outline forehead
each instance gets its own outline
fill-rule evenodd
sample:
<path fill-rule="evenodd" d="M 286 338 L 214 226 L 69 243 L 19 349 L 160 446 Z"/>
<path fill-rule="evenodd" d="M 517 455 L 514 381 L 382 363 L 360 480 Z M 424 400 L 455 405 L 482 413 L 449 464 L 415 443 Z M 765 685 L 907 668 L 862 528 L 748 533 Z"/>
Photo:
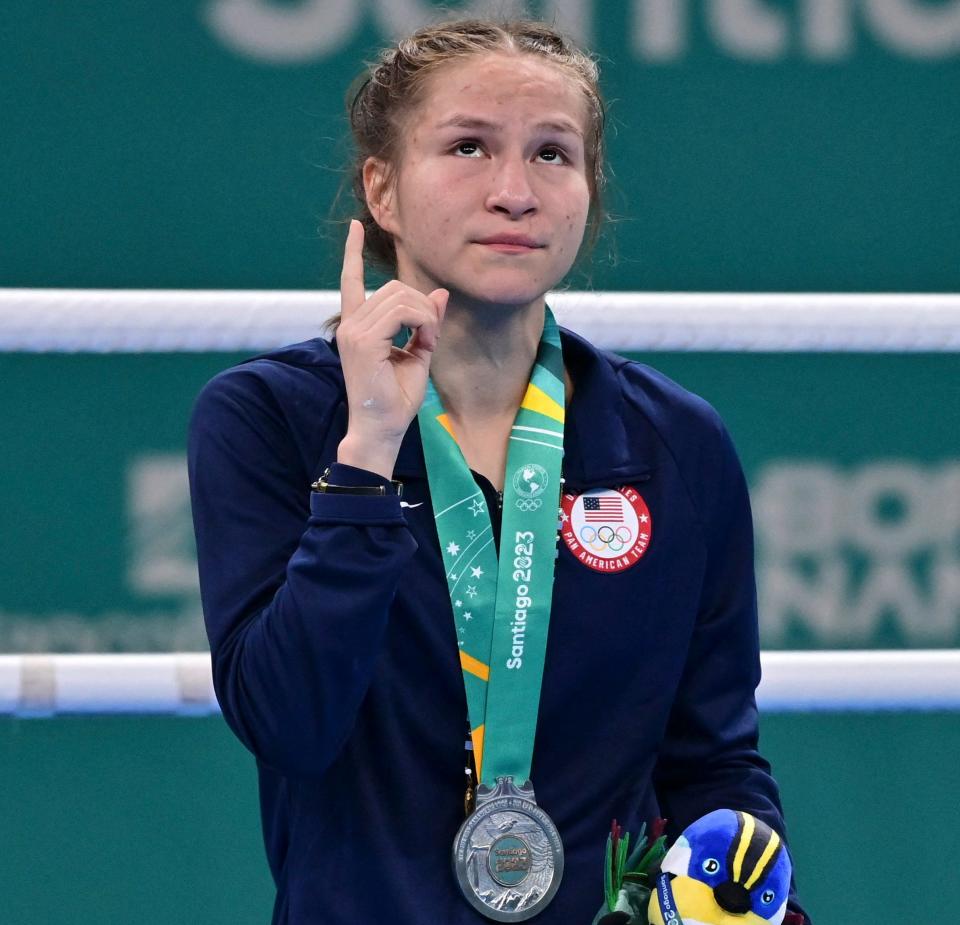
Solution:
<path fill-rule="evenodd" d="M 515 121 L 526 124 L 533 115 L 539 119 L 571 123 L 582 135 L 586 118 L 586 101 L 581 87 L 557 66 L 528 54 L 512 55 L 497 53 L 486 53 L 444 63 L 426 81 L 417 120 L 417 128 L 431 130 L 454 115 L 461 114 L 499 124 Z"/>

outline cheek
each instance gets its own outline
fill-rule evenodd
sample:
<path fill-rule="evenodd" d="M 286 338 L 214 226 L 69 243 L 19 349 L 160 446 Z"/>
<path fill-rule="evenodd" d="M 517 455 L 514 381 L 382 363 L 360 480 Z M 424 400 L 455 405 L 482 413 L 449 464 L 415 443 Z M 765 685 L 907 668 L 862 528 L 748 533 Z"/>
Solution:
<path fill-rule="evenodd" d="M 444 243 L 451 240 L 451 234 L 458 223 L 454 207 L 448 200 L 442 198 L 426 199 L 421 202 L 420 207 L 415 213 L 415 221 L 421 230 L 417 233 L 424 239 L 428 239 L 434 247 L 442 247 Z"/>
<path fill-rule="evenodd" d="M 574 210 L 569 208 L 562 212 L 560 223 L 562 233 L 563 243 L 559 244 L 557 249 L 558 257 L 577 250 L 583 238 L 586 228 L 586 222 L 589 211 L 589 202 L 587 198 L 580 207 Z"/>
<path fill-rule="evenodd" d="M 447 233 L 456 222 L 458 205 L 456 199 L 442 191 L 457 188 L 455 184 L 442 182 L 435 176 L 426 181 L 422 182 L 414 188 L 412 184 L 407 189 L 403 206 L 405 222 L 409 233 L 416 237 L 437 237 Z"/>
<path fill-rule="evenodd" d="M 572 232 L 585 225 L 589 213 L 590 203 L 590 193 L 588 187 L 581 177 L 565 187 L 560 197 L 561 221 L 564 229 Z"/>

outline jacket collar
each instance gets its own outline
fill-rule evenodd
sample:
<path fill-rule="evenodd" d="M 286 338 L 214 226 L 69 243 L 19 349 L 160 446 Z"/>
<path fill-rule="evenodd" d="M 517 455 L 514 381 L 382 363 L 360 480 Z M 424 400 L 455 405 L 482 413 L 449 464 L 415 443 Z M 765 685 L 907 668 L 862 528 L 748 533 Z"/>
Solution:
<path fill-rule="evenodd" d="M 647 478 L 654 467 L 648 433 L 627 435 L 626 418 L 637 413 L 626 407 L 622 384 L 614 361 L 621 359 L 603 354 L 581 337 L 561 326 L 560 333 L 564 363 L 569 372 L 574 388 L 565 426 L 563 467 L 567 490 L 581 490 L 593 487 L 613 487 Z M 397 479 L 427 477 L 418 422 L 416 417 L 404 435 L 393 473 Z"/>

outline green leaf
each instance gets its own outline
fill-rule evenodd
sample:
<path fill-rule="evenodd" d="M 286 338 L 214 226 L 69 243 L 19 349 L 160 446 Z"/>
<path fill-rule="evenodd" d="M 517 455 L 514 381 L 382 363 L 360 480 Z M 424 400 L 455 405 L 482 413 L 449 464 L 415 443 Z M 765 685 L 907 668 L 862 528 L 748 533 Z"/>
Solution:
<path fill-rule="evenodd" d="M 633 871 L 637 869 L 636 866 L 641 858 L 646 847 L 646 839 L 641 839 L 627 860 L 625 867 L 626 870 Z"/>
<path fill-rule="evenodd" d="M 617 865 L 616 872 L 616 881 L 618 888 L 622 886 L 623 876 L 627 854 L 629 849 L 630 837 L 629 833 L 625 833 L 622 837 L 618 846 L 618 855 L 616 861 Z"/>
<path fill-rule="evenodd" d="M 647 843 L 646 834 L 646 823 L 643 823 L 640 829 L 635 849 L 629 857 L 626 863 L 626 868 L 632 870 L 637 861 L 641 855 Z"/>
<path fill-rule="evenodd" d="M 665 857 L 666 853 L 665 844 L 666 840 L 666 836 L 662 834 L 653 844 L 640 861 L 637 869 L 641 872 L 646 873 L 655 863 L 659 863 Z"/>
<path fill-rule="evenodd" d="M 618 888 L 614 888 L 613 882 L 613 841 L 612 836 L 608 836 L 605 853 L 604 872 L 604 890 L 607 907 L 609 911 L 613 912 L 616 903 Z"/>

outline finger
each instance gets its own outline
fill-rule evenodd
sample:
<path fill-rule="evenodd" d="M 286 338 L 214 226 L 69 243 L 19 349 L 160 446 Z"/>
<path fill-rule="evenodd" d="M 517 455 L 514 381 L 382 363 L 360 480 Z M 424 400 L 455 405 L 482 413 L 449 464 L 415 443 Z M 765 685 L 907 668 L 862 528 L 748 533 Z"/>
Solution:
<path fill-rule="evenodd" d="M 386 306 L 392 305 L 397 299 L 402 297 L 410 304 L 416 304 L 417 300 L 422 300 L 423 296 L 405 284 L 394 279 L 389 281 L 373 292 L 353 314 L 350 319 L 356 324 L 364 324 L 374 319 L 377 315 L 382 314 Z"/>
<path fill-rule="evenodd" d="M 431 351 L 436 343 L 439 327 L 434 305 L 423 307 L 406 304 L 398 304 L 375 319 L 368 329 L 364 332 L 364 336 L 376 341 L 391 340 L 405 327 L 419 333 L 419 344 L 426 345 Z"/>
<path fill-rule="evenodd" d="M 418 290 L 397 280 L 391 280 L 369 297 L 361 308 L 357 309 L 351 320 L 352 325 L 361 330 L 368 330 L 376 324 L 381 317 L 386 317 L 397 305 L 404 305 L 427 313 L 439 323 L 440 313 L 436 299 L 429 297 Z"/>
<path fill-rule="evenodd" d="M 388 306 L 381 305 L 380 310 L 369 315 L 364 319 L 353 319 L 350 324 L 342 324 L 338 331 L 338 340 L 345 346 L 356 349 L 365 350 L 384 341 L 393 341 L 403 328 L 418 329 L 426 325 L 430 328 L 437 329 L 436 307 L 430 303 L 426 305 L 414 305 L 409 302 L 394 301 Z"/>
<path fill-rule="evenodd" d="M 442 324 L 444 317 L 450 294 L 448 290 L 441 288 L 429 293 L 428 298 L 433 302 L 437 309 L 438 315 L 438 322 Z"/>
<path fill-rule="evenodd" d="M 408 325 L 412 330 L 411 335 L 403 349 L 422 358 L 436 349 L 450 291 L 443 289 L 436 289 L 428 295 L 429 307 L 432 311 L 428 315 L 428 320 L 418 328 Z M 432 313 L 436 313 L 435 320 Z"/>
<path fill-rule="evenodd" d="M 351 219 L 345 246 L 340 288 L 341 294 L 341 316 L 347 319 L 366 299 L 364 280 L 363 249 L 364 239 L 364 229 L 361 222 Z"/>
<path fill-rule="evenodd" d="M 434 335 L 433 340 L 429 340 L 426 327 L 422 327 L 414 330 L 401 352 L 411 355 L 429 364 L 429 360 L 436 346 L 436 335 Z"/>
<path fill-rule="evenodd" d="M 434 351 L 438 344 L 443 317 L 445 297 L 443 297 L 438 305 L 436 300 L 432 299 L 431 310 L 427 321 L 418 328 L 412 328 L 411 335 L 404 349 L 423 358 Z M 433 314 L 433 310 L 438 313 L 435 318 Z"/>

